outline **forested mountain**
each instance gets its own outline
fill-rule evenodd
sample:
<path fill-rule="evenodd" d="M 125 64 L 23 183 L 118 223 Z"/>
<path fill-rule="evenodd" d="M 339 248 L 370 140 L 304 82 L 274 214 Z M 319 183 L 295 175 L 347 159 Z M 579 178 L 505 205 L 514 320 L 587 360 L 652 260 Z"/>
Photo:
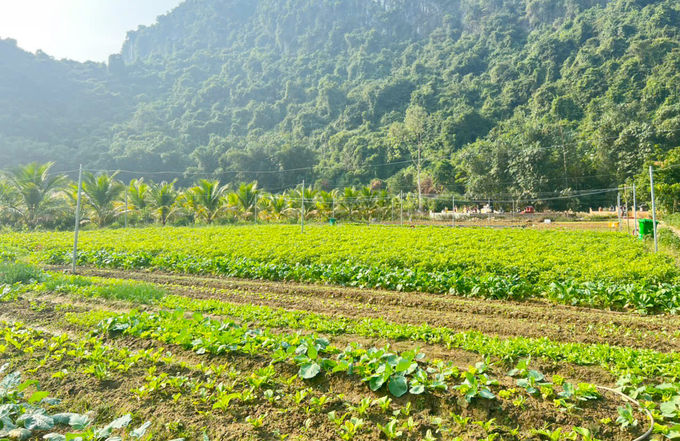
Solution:
<path fill-rule="evenodd" d="M 644 162 L 680 159 L 680 5 L 675 0 L 252 0 L 187 0 L 152 26 L 130 32 L 120 54 L 111 55 L 108 65 L 55 60 L 44 54 L 26 54 L 11 40 L 0 40 L 0 156 L 3 166 L 35 160 L 54 160 L 62 170 L 75 168 L 81 161 L 91 168 L 133 170 L 139 174 L 172 170 L 189 182 L 201 173 L 211 174 L 226 182 L 258 179 L 260 186 L 274 191 L 306 180 L 329 188 L 384 179 L 392 190 L 414 190 L 417 150 L 421 148 L 425 192 L 451 190 L 477 197 L 506 194 L 545 196 L 619 185 L 642 173 Z M 659 178 L 671 191 L 676 181 L 671 170 Z"/>

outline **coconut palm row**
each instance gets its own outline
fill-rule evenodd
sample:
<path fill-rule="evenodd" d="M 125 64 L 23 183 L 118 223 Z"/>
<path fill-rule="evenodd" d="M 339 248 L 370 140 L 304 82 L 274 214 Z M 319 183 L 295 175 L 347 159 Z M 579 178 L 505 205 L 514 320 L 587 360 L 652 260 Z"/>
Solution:
<path fill-rule="evenodd" d="M 399 207 L 397 198 L 390 196 L 386 190 L 374 190 L 369 187 L 347 187 L 342 190 L 324 191 L 308 187 L 293 189 L 281 194 L 272 194 L 259 190 L 256 182 L 244 183 L 232 187 L 213 180 L 199 179 L 194 186 L 184 189 L 177 188 L 176 181 L 156 183 L 142 179 L 132 180 L 127 186 L 113 174 L 84 172 L 81 197 L 83 223 L 89 222 L 100 228 L 110 225 L 124 217 L 134 224 L 157 222 L 164 225 L 173 220 L 184 223 L 199 222 L 211 224 L 217 221 L 254 220 L 283 221 L 305 219 L 325 220 L 336 217 L 343 217 L 353 221 L 375 218 L 384 220 L 394 215 L 395 207 Z M 64 175 L 49 173 L 54 163 L 33 163 L 4 171 L 0 180 L 0 207 L 4 222 L 22 223 L 31 229 L 48 224 L 58 217 L 74 219 L 78 196 L 78 186 Z M 413 206 L 414 200 L 410 196 L 409 203 Z"/>

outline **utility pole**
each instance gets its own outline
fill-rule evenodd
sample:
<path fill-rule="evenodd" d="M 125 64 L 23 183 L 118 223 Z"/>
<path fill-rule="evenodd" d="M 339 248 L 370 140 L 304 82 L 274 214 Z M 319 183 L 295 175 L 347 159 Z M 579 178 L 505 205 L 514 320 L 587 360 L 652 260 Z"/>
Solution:
<path fill-rule="evenodd" d="M 418 168 L 417 172 L 418 186 L 418 196 L 419 214 L 422 215 L 422 201 L 421 178 L 421 147 L 420 136 L 419 134 L 418 149 Z"/>
<path fill-rule="evenodd" d="M 301 233 L 304 233 L 304 219 L 305 213 L 304 198 L 305 182 L 303 179 L 302 183 L 301 200 Z"/>
<path fill-rule="evenodd" d="M 655 198 L 654 191 L 653 170 L 653 166 L 651 165 L 649 166 L 650 178 L 650 182 L 651 196 L 652 204 L 653 228 L 654 238 L 655 252 L 658 253 L 658 241 L 657 228 L 656 219 Z"/>
<path fill-rule="evenodd" d="M 455 227 L 455 195 L 456 194 L 452 195 L 452 226 Z"/>
<path fill-rule="evenodd" d="M 617 230 L 621 229 L 622 218 L 621 207 L 621 199 L 620 190 L 617 194 L 617 213 L 618 221 Z"/>
<path fill-rule="evenodd" d="M 259 194 L 256 194 L 255 196 L 254 207 L 253 206 L 254 212 L 254 223 L 257 224 L 258 218 L 258 208 Z"/>
<path fill-rule="evenodd" d="M 637 217 L 636 193 L 636 184 L 633 184 L 633 202 L 634 220 L 633 231 L 634 235 L 636 235 L 638 230 Z"/>
<path fill-rule="evenodd" d="M 72 260 L 72 274 L 76 274 L 77 251 L 79 230 L 80 221 L 81 199 L 82 185 L 82 181 L 83 169 L 80 163 L 79 173 L 77 199 L 75 223 L 74 246 Z"/>
<path fill-rule="evenodd" d="M 629 204 L 630 202 L 628 198 L 629 196 L 628 190 L 629 186 L 625 186 L 624 189 L 624 195 L 625 197 L 624 206 L 626 210 L 625 214 L 626 214 L 627 235 L 628 234 L 630 234 L 630 221 Z"/>
<path fill-rule="evenodd" d="M 128 226 L 128 187 L 126 187 L 125 194 L 125 215 L 124 217 L 125 221 L 124 225 L 127 230 Z"/>
<path fill-rule="evenodd" d="M 403 191 L 400 191 L 399 202 L 400 200 L 400 226 L 404 227 L 403 226 Z"/>
<path fill-rule="evenodd" d="M 488 210 L 488 220 L 490 223 L 491 215 L 491 209 L 490 200 L 489 198 L 487 202 Z"/>

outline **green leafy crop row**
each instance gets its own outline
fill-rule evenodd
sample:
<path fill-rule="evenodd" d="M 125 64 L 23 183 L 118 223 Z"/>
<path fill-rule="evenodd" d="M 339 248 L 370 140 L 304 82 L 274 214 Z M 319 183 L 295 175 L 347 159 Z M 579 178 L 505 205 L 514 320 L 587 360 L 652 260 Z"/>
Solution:
<path fill-rule="evenodd" d="M 191 317 L 185 317 L 184 310 L 178 309 L 172 312 L 164 311 L 154 314 L 134 311 L 128 314 L 113 315 L 98 325 L 99 331 L 107 333 L 118 333 L 156 339 L 165 343 L 176 344 L 200 354 L 207 353 L 217 355 L 232 352 L 238 352 L 251 355 L 264 354 L 271 356 L 273 362 L 294 362 L 299 368 L 299 377 L 310 380 L 322 372 L 331 373 L 344 372 L 350 375 L 357 375 L 375 391 L 385 385 L 394 396 L 401 396 L 407 393 L 420 394 L 429 389 L 447 389 L 446 380 L 458 372 L 444 366 L 437 368 L 431 365 L 426 371 L 418 364 L 425 356 L 415 351 L 407 351 L 400 354 L 393 353 L 386 349 L 371 348 L 367 350 L 354 345 L 342 351 L 330 345 L 327 339 L 290 334 L 276 334 L 266 330 L 254 329 L 231 322 L 215 321 L 196 313 Z"/>
<path fill-rule="evenodd" d="M 391 322 L 380 318 L 369 318 L 359 319 L 256 305 L 233 303 L 216 299 L 199 299 L 171 294 L 156 285 L 140 282 L 68 276 L 50 274 L 43 283 L 24 288 L 39 291 L 52 290 L 78 296 L 131 301 L 135 305 L 155 304 L 160 307 L 173 310 L 179 308 L 198 313 L 225 316 L 247 323 L 257 323 L 263 327 L 307 330 L 332 335 L 351 334 L 380 339 L 421 341 L 430 344 L 434 343 L 507 359 L 532 356 L 584 365 L 599 365 L 617 375 L 629 375 L 653 378 L 658 377 L 680 378 L 680 355 L 673 352 L 669 353 L 603 344 L 586 344 L 554 341 L 546 338 L 532 338 L 524 337 L 504 338 L 484 334 L 477 331 L 458 332 L 454 329 L 423 324 L 404 324 Z M 82 325 L 94 326 L 105 317 L 94 314 L 78 315 L 77 319 Z"/>
<path fill-rule="evenodd" d="M 383 227 L 346 226 L 335 228 L 311 227 L 302 235 L 298 228 L 289 226 L 177 228 L 86 232 L 82 235 L 79 263 L 104 267 L 127 269 L 152 269 L 195 274 L 215 274 L 236 277 L 334 284 L 408 291 L 421 291 L 497 299 L 523 299 L 529 297 L 544 297 L 561 303 L 618 309 L 633 309 L 642 312 L 675 312 L 680 309 L 680 289 L 674 283 L 680 274 L 669 258 L 648 253 L 643 245 L 622 234 L 595 232 L 426 228 L 406 229 Z M 65 264 L 71 260 L 72 235 L 67 233 L 0 234 L 0 246 L 28 250 L 35 260 L 42 263 Z"/>

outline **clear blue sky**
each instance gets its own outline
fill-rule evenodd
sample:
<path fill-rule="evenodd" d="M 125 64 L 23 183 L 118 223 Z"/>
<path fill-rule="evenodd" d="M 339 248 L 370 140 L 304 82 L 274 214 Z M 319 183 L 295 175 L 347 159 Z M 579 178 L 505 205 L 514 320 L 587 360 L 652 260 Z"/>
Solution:
<path fill-rule="evenodd" d="M 136 29 L 140 24 L 149 25 L 154 23 L 157 16 L 164 14 L 184 0 L 0 0 L 0 38 L 14 38 L 21 48 L 33 52 L 39 49 L 58 59 L 65 58 L 81 61 L 106 61 L 111 54 L 120 52 L 127 32 Z"/>

